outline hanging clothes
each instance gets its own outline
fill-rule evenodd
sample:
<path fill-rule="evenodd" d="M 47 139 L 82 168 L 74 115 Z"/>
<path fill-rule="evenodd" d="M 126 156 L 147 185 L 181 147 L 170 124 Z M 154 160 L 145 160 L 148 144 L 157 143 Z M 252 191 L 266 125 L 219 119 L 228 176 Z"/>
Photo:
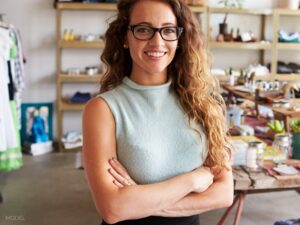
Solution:
<path fill-rule="evenodd" d="M 3 22 L 0 22 L 0 171 L 8 171 L 17 169 L 22 166 L 22 159 L 20 139 L 20 135 L 19 131 L 21 127 L 20 118 L 21 113 L 18 109 L 21 102 L 20 94 L 24 88 L 24 75 L 23 56 L 20 39 L 20 36 L 17 30 L 13 26 L 4 24 Z"/>
<path fill-rule="evenodd" d="M 10 49 L 13 43 L 9 35 L 9 29 L 0 29 L 0 53 L 1 51 L 0 58 L 0 115 L 0 152 L 6 151 L 8 149 L 17 147 L 17 140 L 16 133 L 14 127 L 13 118 L 10 106 L 9 99 L 9 94 L 8 87 L 9 83 L 8 66 L 7 62 L 10 60 Z"/>

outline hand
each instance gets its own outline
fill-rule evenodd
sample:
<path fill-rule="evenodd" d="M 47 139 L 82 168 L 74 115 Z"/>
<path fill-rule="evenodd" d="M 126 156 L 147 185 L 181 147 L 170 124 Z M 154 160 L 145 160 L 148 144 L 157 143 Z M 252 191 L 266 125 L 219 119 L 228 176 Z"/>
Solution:
<path fill-rule="evenodd" d="M 207 167 L 202 167 L 198 168 L 191 172 L 195 174 L 195 188 L 194 192 L 203 192 L 208 189 L 208 188 L 213 182 L 214 175 L 212 174 L 211 170 Z"/>
<path fill-rule="evenodd" d="M 109 165 L 110 163 L 111 168 L 108 169 L 108 171 L 112 176 L 114 178 L 113 182 L 117 187 L 122 188 L 126 186 L 132 185 L 136 185 L 135 181 L 132 180 L 128 172 L 121 164 L 117 159 L 113 158 L 109 160 Z"/>

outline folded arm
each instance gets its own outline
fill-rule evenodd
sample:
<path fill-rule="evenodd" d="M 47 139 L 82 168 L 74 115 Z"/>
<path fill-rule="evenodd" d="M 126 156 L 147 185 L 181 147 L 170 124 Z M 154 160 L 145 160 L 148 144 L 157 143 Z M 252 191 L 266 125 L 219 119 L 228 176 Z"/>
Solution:
<path fill-rule="evenodd" d="M 228 207 L 232 204 L 233 198 L 233 181 L 232 172 L 230 166 L 228 165 L 229 170 L 225 168 L 216 176 L 212 185 L 207 189 L 203 191 L 194 192 L 190 193 L 175 203 L 166 207 L 162 210 L 157 210 L 153 215 L 159 216 L 172 217 L 187 216 L 199 214 L 206 211 L 219 208 Z M 120 188 L 125 187 L 129 185 L 135 185 L 125 168 L 115 159 L 109 161 L 112 167 L 110 174 L 115 178 L 114 183 Z"/>
<path fill-rule="evenodd" d="M 191 193 L 186 196 L 174 204 L 169 206 L 163 210 L 156 212 L 155 215 L 172 217 L 185 216 L 193 215 L 202 213 L 214 209 L 228 207 L 232 204 L 233 200 L 233 183 L 232 170 L 228 171 L 225 167 L 222 172 L 217 176 L 216 175 L 213 183 L 206 191 L 199 193 Z"/>
<path fill-rule="evenodd" d="M 114 184 L 114 180 L 108 171 L 110 167 L 108 160 L 116 156 L 116 148 L 115 125 L 114 117 L 106 103 L 102 98 L 95 98 L 86 105 L 83 115 L 83 154 L 85 171 L 95 204 L 98 210 L 106 222 L 113 223 L 128 219 L 135 219 L 149 216 L 174 204 L 191 192 L 201 189 L 205 189 L 210 185 L 209 181 L 212 180 L 212 175 L 203 169 L 199 169 L 189 173 L 184 174 L 162 182 L 146 185 L 131 185 L 121 188 Z"/>

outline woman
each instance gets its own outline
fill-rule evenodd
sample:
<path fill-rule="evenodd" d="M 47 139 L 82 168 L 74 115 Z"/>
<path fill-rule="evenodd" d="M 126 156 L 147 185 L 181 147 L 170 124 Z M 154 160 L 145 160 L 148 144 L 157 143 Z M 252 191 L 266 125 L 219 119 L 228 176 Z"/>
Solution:
<path fill-rule="evenodd" d="M 217 86 L 209 72 L 198 23 L 186 5 L 179 0 L 119 0 L 118 5 L 118 16 L 110 25 L 106 34 L 106 45 L 101 59 L 107 66 L 107 70 L 101 82 L 101 94 L 86 104 L 83 117 L 84 161 L 86 174 L 96 207 L 104 220 L 102 224 L 120 224 L 199 225 L 199 219 L 196 215 L 212 209 L 229 206 L 232 202 L 233 194 L 232 174 L 228 163 L 230 156 L 226 134 L 227 130 L 223 113 L 224 104 L 217 92 Z"/>

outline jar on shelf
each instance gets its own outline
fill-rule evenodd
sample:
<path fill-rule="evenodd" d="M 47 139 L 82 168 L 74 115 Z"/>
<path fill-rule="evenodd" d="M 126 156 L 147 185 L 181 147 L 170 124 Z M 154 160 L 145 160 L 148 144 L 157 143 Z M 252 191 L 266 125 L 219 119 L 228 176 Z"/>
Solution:
<path fill-rule="evenodd" d="M 275 151 L 278 151 L 279 154 L 277 158 L 276 156 L 273 161 L 280 162 L 289 158 L 290 157 L 291 149 L 290 145 L 291 147 L 290 139 L 289 135 L 285 134 L 275 134 L 274 139 L 272 146 Z"/>
<path fill-rule="evenodd" d="M 246 156 L 246 164 L 247 168 L 251 171 L 260 171 L 263 165 L 263 161 L 264 145 L 262 142 L 258 141 L 250 141 L 248 144 L 248 146 Z"/>

